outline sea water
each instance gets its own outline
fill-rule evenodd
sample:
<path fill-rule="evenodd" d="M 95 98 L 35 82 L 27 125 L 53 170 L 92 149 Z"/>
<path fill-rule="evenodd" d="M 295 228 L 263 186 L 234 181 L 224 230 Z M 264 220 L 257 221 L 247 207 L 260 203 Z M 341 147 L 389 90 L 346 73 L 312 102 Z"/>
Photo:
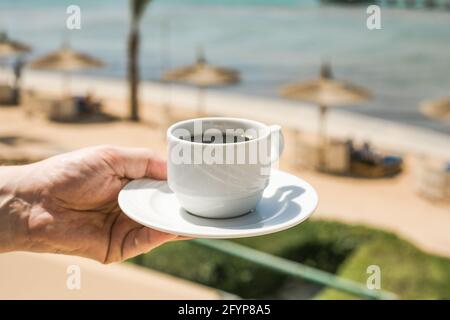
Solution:
<path fill-rule="evenodd" d="M 366 6 L 340 6 L 324 5 L 312 0 L 153 0 L 142 20 L 141 74 L 144 79 L 158 81 L 163 70 L 193 62 L 198 46 L 202 46 L 210 63 L 236 68 L 241 71 L 242 83 L 222 90 L 279 99 L 276 89 L 284 83 L 311 78 L 317 75 L 321 61 L 330 61 L 336 78 L 345 79 L 370 89 L 374 95 L 373 100 L 347 109 L 367 115 L 428 128 L 450 134 L 450 125 L 425 118 L 418 111 L 418 103 L 424 99 L 450 95 L 450 12 L 443 9 L 428 10 L 420 9 L 381 8 L 381 30 L 368 30 L 366 26 Z M 14 37 L 30 43 L 34 48 L 32 58 L 58 47 L 62 41 L 70 41 L 72 46 L 100 57 L 107 63 L 107 68 L 84 73 L 123 78 L 126 71 L 126 40 L 129 23 L 128 0 L 113 1 L 65 0 L 1 0 L 0 5 L 0 29 L 5 29 Z M 79 4 L 82 15 L 81 30 L 67 31 L 65 22 L 67 5 Z"/>

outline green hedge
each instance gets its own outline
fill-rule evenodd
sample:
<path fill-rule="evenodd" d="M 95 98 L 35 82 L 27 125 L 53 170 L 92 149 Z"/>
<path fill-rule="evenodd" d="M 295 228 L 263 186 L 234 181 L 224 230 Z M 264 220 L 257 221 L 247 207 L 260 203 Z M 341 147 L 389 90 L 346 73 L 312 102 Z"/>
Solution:
<path fill-rule="evenodd" d="M 300 262 L 348 278 L 363 282 L 368 276 L 366 272 L 367 266 L 373 264 L 379 265 L 382 270 L 382 289 L 391 290 L 404 298 L 414 297 L 429 298 L 441 297 L 450 298 L 449 280 L 450 274 L 450 259 L 441 258 L 423 253 L 410 244 L 389 233 L 360 226 L 354 226 L 335 222 L 311 220 L 286 231 L 264 236 L 234 240 L 236 242 L 271 254 Z M 232 293 L 245 298 L 257 298 L 272 295 L 290 279 L 279 273 L 259 267 L 252 263 L 188 242 L 184 241 L 167 244 L 147 254 L 134 258 L 132 262 Z M 318 298 L 350 298 L 348 296 L 336 291 L 326 289 L 319 293 Z M 430 276 L 421 275 L 421 269 L 430 274 Z M 401 273 L 406 269 L 409 273 Z"/>
<path fill-rule="evenodd" d="M 311 220 L 289 230 L 265 236 L 259 237 L 238 239 L 236 242 L 271 254 L 299 262 L 330 272 L 335 273 L 343 261 L 362 243 L 377 237 L 396 237 L 390 234 L 361 226 L 353 226 L 336 222 Z"/>
<path fill-rule="evenodd" d="M 380 267 L 381 275 L 381 288 L 398 294 L 400 298 L 409 299 L 450 299 L 450 259 L 439 257 L 424 253 L 405 241 L 397 239 L 377 239 L 361 246 L 353 255 L 349 257 L 339 269 L 338 275 L 342 277 L 365 283 L 368 276 L 367 271 L 368 265 L 376 265 Z M 347 294 L 330 289 L 326 289 L 316 298 L 323 299 L 348 299 L 355 298 Z"/>

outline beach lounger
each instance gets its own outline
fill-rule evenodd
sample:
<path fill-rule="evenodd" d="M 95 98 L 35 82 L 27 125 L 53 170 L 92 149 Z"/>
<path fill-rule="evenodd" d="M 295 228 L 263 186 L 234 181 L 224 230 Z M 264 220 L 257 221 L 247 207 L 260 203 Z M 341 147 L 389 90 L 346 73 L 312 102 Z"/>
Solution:
<path fill-rule="evenodd" d="M 312 169 L 318 169 L 319 165 L 320 153 L 320 145 L 317 139 L 310 137 L 302 136 L 297 139 L 297 144 L 296 149 L 297 153 L 296 157 L 298 165 L 305 168 Z"/>
<path fill-rule="evenodd" d="M 87 121 L 85 120 L 94 117 L 104 116 L 101 112 L 102 105 L 100 101 L 90 99 L 88 100 L 83 97 L 77 97 L 55 98 L 41 95 L 33 91 L 27 90 L 24 94 L 23 98 L 25 111 L 29 116 L 41 115 L 48 119 L 53 121 L 66 122 Z"/>
<path fill-rule="evenodd" d="M 14 103 L 14 91 L 12 87 L 8 85 L 0 85 L 0 104 L 3 105 L 9 105 Z"/>
<path fill-rule="evenodd" d="M 347 175 L 370 178 L 379 178 L 392 176 L 401 172 L 403 164 L 402 158 L 394 155 L 384 155 L 380 153 L 374 152 L 369 144 L 365 142 L 361 148 L 356 148 L 351 140 L 329 139 L 323 148 L 318 138 L 306 137 L 298 138 L 297 145 L 297 154 L 298 164 L 304 167 L 317 170 L 328 173 L 342 175 Z M 321 162 L 321 152 L 323 157 Z"/>
<path fill-rule="evenodd" d="M 417 177 L 418 177 L 417 189 L 420 194 L 429 198 L 436 199 L 446 200 L 450 201 L 450 162 L 447 162 L 435 160 L 427 160 L 422 162 L 419 168 Z"/>
<path fill-rule="evenodd" d="M 101 111 L 101 103 L 99 100 L 95 100 L 90 96 L 77 96 L 72 98 L 75 105 L 77 112 L 79 116 L 88 115 L 92 115 L 99 114 Z"/>
<path fill-rule="evenodd" d="M 61 100 L 53 100 L 50 105 L 50 110 L 48 116 L 49 119 L 55 121 L 70 121 L 74 119 L 78 116 L 78 111 L 76 103 L 73 98 L 69 97 Z"/>
<path fill-rule="evenodd" d="M 351 161 L 350 170 L 351 175 L 360 177 L 375 178 L 380 178 L 393 176 L 400 173 L 402 169 L 402 160 L 400 157 L 388 156 L 385 158 L 381 158 L 381 161 L 372 163 L 364 161 L 354 160 Z M 395 161 L 392 160 L 395 159 Z"/>
<path fill-rule="evenodd" d="M 446 182 L 444 191 L 444 195 L 445 199 L 450 200 L 450 161 L 448 161 L 445 170 Z"/>
<path fill-rule="evenodd" d="M 392 155 L 387 155 L 382 158 L 382 164 L 384 171 L 385 176 L 391 176 L 400 173 L 402 168 L 403 163 L 403 159 L 401 157 Z"/>
<path fill-rule="evenodd" d="M 351 153 L 351 158 L 350 173 L 355 176 L 371 178 L 379 178 L 392 176 L 400 173 L 402 169 L 403 161 L 401 157 L 393 155 L 385 155 L 373 151 L 369 143 L 364 143 L 362 148 L 352 148 Z"/>
<path fill-rule="evenodd" d="M 345 174 L 349 173 L 350 167 L 350 152 L 348 143 L 345 141 L 336 139 L 332 139 L 327 142 L 324 152 L 324 165 L 323 170 L 331 173 L 340 174 Z"/>
<path fill-rule="evenodd" d="M 63 99 L 54 98 L 41 95 L 33 91 L 25 91 L 23 97 L 23 102 L 25 111 L 28 115 L 37 116 L 42 116 L 50 120 L 57 121 L 68 121 L 72 119 L 77 116 L 77 107 L 75 101 L 70 97 Z"/>

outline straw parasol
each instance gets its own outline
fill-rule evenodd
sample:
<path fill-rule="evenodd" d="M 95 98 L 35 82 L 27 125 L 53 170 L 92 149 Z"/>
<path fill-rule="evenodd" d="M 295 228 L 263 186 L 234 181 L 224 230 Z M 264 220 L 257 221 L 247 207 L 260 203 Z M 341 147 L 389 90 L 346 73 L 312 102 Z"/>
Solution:
<path fill-rule="evenodd" d="M 10 39 L 6 33 L 0 33 L 0 56 L 10 56 L 20 54 L 27 53 L 31 51 L 31 47 L 23 43 Z"/>
<path fill-rule="evenodd" d="M 325 121 L 327 112 L 329 107 L 333 107 L 346 106 L 365 101 L 370 98 L 370 94 L 367 90 L 344 81 L 335 80 L 332 75 L 330 64 L 322 64 L 321 68 L 320 77 L 316 79 L 286 85 L 281 88 L 280 93 L 283 96 L 291 99 L 314 103 L 319 106 L 320 110 L 319 137 L 320 136 L 324 146 L 326 142 L 326 134 Z"/>
<path fill-rule="evenodd" d="M 420 108 L 421 112 L 428 117 L 440 120 L 446 121 L 450 121 L 450 97 L 445 97 L 443 98 L 427 101 L 422 102 Z"/>
<path fill-rule="evenodd" d="M 320 107 L 321 123 L 321 130 L 320 135 L 325 136 L 325 129 L 324 125 L 325 117 L 329 107 L 335 107 L 354 104 L 368 100 L 370 96 L 369 91 L 346 82 L 333 79 L 330 66 L 327 64 L 322 64 L 320 77 L 316 79 L 286 85 L 281 88 L 280 93 L 283 96 L 292 99 L 314 103 Z"/>
<path fill-rule="evenodd" d="M 56 70 L 64 72 L 66 76 L 66 90 L 69 86 L 70 77 L 69 79 L 70 72 L 78 70 L 90 69 L 103 67 L 104 63 L 100 60 L 84 53 L 75 51 L 65 44 L 63 47 L 56 51 L 47 54 L 31 62 L 30 66 L 35 69 L 39 69 Z"/>
<path fill-rule="evenodd" d="M 195 86 L 198 88 L 198 110 L 200 114 L 203 106 L 203 89 L 210 87 L 215 87 L 229 85 L 238 83 L 240 80 L 238 71 L 232 69 L 220 67 L 208 64 L 202 52 L 200 50 L 199 52 L 196 63 L 169 71 L 164 74 L 162 78 L 165 81 L 171 81 L 183 83 Z"/>

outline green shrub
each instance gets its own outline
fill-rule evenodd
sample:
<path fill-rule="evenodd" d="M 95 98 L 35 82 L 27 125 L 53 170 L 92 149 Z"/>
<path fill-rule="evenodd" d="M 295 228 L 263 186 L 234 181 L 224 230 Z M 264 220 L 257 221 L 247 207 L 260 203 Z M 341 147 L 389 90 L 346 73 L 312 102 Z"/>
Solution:
<path fill-rule="evenodd" d="M 390 239 L 384 238 L 372 241 L 365 244 L 346 260 L 344 264 L 339 268 L 338 275 L 342 277 L 365 283 L 368 276 L 366 270 L 369 265 L 376 265 L 380 267 L 381 273 L 381 288 L 398 294 L 400 298 L 407 299 L 450 299 L 450 259 L 439 257 L 424 253 L 405 241 L 398 239 Z M 318 295 L 318 299 L 345 299 L 356 298 L 347 294 L 331 289 L 326 289 Z"/>
<path fill-rule="evenodd" d="M 361 226 L 355 226 L 329 221 L 317 221 L 312 220 L 286 231 L 259 237 L 238 239 L 236 242 L 268 253 L 305 264 L 326 271 L 334 273 L 345 258 L 363 243 L 376 237 L 396 237 L 387 233 L 371 229 Z"/>

